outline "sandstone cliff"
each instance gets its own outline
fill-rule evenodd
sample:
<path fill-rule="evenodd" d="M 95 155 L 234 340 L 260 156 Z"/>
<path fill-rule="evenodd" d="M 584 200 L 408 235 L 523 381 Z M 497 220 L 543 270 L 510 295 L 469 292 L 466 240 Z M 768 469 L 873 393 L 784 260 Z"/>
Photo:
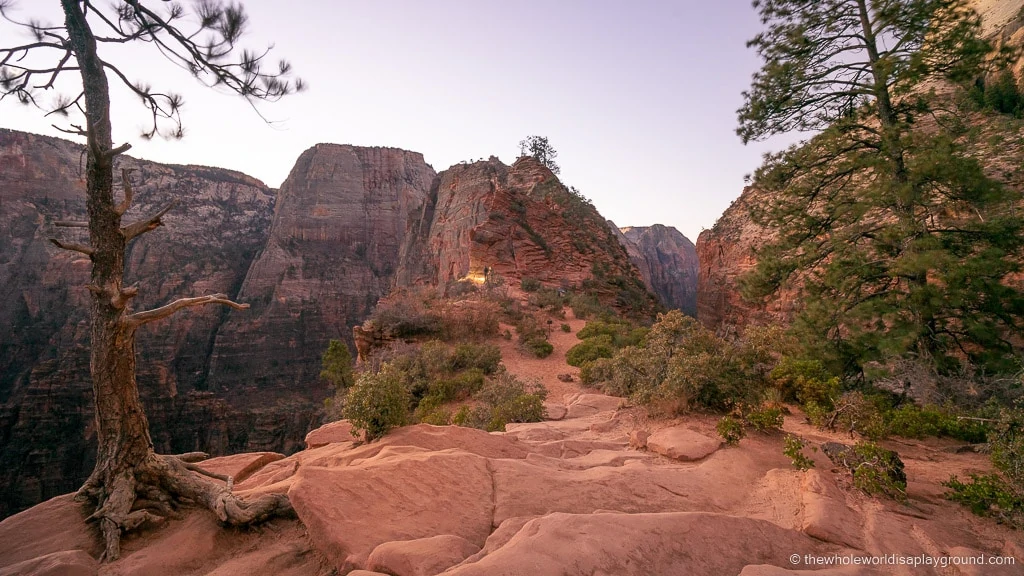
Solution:
<path fill-rule="evenodd" d="M 691 316 L 697 316 L 697 289 L 699 262 L 694 244 L 674 227 L 657 224 L 651 226 L 641 227 L 622 227 L 620 241 L 625 240 L 630 259 L 638 269 L 646 285 L 657 295 L 665 307 L 678 309 Z"/>
<path fill-rule="evenodd" d="M 303 153 L 281 188 L 267 244 L 247 274 L 238 297 L 252 306 L 248 314 L 231 317 L 218 333 L 212 352 L 209 379 L 214 390 L 223 387 L 247 390 L 240 408 L 251 409 L 294 395 L 296 384 L 303 386 L 305 394 L 321 399 L 330 392 L 319 382 L 320 358 L 330 339 L 348 338 L 354 326 L 362 322 L 378 300 L 391 289 L 408 220 L 419 214 L 436 174 L 417 153 L 391 148 L 373 148 L 320 144 Z"/>
<path fill-rule="evenodd" d="M 89 260 L 49 245 L 50 236 L 77 239 L 84 231 L 54 228 L 54 219 L 84 218 L 83 156 L 80 146 L 62 140 L 0 129 L 0 310 L 0 516 L 76 487 L 91 469 L 94 450 L 88 360 L 87 293 Z M 141 237 L 129 246 L 126 281 L 140 283 L 141 291 L 134 304 L 137 310 L 160 305 L 175 297 L 217 292 L 236 294 L 254 255 L 264 246 L 275 193 L 253 178 L 227 170 L 194 166 L 167 166 L 123 157 L 121 167 L 134 169 L 136 204 L 126 216 L 128 221 L 153 212 L 174 197 L 180 206 L 165 217 L 166 227 Z M 261 415 L 232 412 L 225 403 L 226 394 L 211 392 L 205 377 L 211 344 L 217 328 L 230 313 L 223 309 L 203 308 L 142 329 L 138 335 L 138 380 L 157 449 L 166 453 L 202 449 L 220 452 L 250 448 L 245 434 L 272 426 L 284 430 L 297 413 L 278 413 L 265 423 Z"/>
<path fill-rule="evenodd" d="M 410 232 L 402 249 L 397 275 L 397 285 L 433 285 L 443 290 L 454 282 L 467 278 L 480 281 L 487 275 L 500 276 L 515 286 L 524 278 L 533 278 L 548 286 L 580 289 L 594 294 L 607 304 L 631 314 L 649 315 L 658 307 L 654 297 L 649 293 L 613 230 L 588 202 L 570 191 L 543 165 L 531 157 L 520 158 L 510 168 L 493 157 L 487 161 L 456 165 L 438 176 L 418 217 L 410 226 Z"/>

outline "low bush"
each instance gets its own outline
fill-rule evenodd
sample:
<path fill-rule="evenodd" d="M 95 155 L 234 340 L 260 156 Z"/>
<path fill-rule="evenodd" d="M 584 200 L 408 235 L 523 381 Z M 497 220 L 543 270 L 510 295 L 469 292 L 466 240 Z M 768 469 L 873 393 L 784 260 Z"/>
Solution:
<path fill-rule="evenodd" d="M 462 420 L 491 431 L 502 431 L 507 423 L 535 422 L 543 420 L 546 414 L 543 405 L 547 393 L 545 388 L 538 382 L 526 383 L 506 372 L 501 372 L 485 384 L 475 398 L 486 405 L 487 411 L 466 411 L 463 415 Z"/>
<path fill-rule="evenodd" d="M 847 463 L 853 472 L 854 486 L 868 494 L 875 495 L 884 495 L 901 501 L 906 499 L 906 490 L 907 486 L 903 463 L 896 452 L 882 448 L 872 442 L 858 442 L 853 448 L 853 458 Z"/>
<path fill-rule="evenodd" d="M 741 422 L 731 416 L 724 416 L 717 422 L 716 429 L 718 433 L 728 445 L 738 445 L 740 441 L 746 433 Z"/>
<path fill-rule="evenodd" d="M 777 431 L 782 429 L 784 418 L 782 409 L 778 407 L 763 405 L 749 411 L 745 417 L 746 422 L 759 432 Z"/>
<path fill-rule="evenodd" d="M 806 443 L 799 437 L 792 435 L 786 435 L 784 442 L 783 454 L 790 458 L 793 466 L 799 470 L 805 471 L 814 467 L 814 461 L 802 453 Z"/>
<path fill-rule="evenodd" d="M 784 401 L 796 402 L 802 405 L 812 403 L 821 408 L 831 409 L 840 392 L 840 379 L 829 374 L 822 363 L 817 360 L 803 360 L 787 356 L 782 358 L 770 373 L 771 382 L 780 392 Z"/>
<path fill-rule="evenodd" d="M 552 344 L 543 336 L 535 336 L 523 342 L 523 347 L 537 358 L 546 358 L 553 352 L 554 348 Z"/>
<path fill-rule="evenodd" d="M 963 483 L 955 475 L 942 484 L 951 490 L 943 496 L 968 508 L 976 515 L 992 517 L 1001 522 L 1018 529 L 1024 529 L 1024 496 L 1017 491 L 1005 480 L 997 474 L 982 475 L 972 474 L 970 482 Z"/>
<path fill-rule="evenodd" d="M 561 332 L 567 333 L 571 332 L 571 328 L 569 324 L 564 323 L 563 322 L 559 328 L 563 331 Z"/>
<path fill-rule="evenodd" d="M 366 372 L 360 375 L 347 393 L 342 413 L 344 417 L 352 422 L 354 435 L 363 431 L 368 442 L 382 437 L 393 428 L 407 424 L 410 401 L 410 393 L 403 382 L 402 373 L 386 362 L 378 372 Z"/>
<path fill-rule="evenodd" d="M 612 343 L 612 339 L 611 335 L 601 334 L 586 338 L 583 342 L 577 344 L 568 350 L 566 354 L 566 361 L 570 366 L 581 367 L 586 363 L 591 362 L 600 358 L 611 358 L 614 354 L 616 350 Z"/>
<path fill-rule="evenodd" d="M 542 285 L 539 279 L 531 277 L 523 277 L 521 280 L 521 289 L 526 292 L 535 292 L 541 289 Z"/>

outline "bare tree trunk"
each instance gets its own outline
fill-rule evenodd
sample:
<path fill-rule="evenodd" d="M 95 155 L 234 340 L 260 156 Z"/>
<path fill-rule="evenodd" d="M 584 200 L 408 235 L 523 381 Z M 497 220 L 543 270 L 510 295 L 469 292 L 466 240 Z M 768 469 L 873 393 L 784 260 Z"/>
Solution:
<path fill-rule="evenodd" d="M 69 39 L 79 65 L 85 98 L 86 126 L 81 132 L 87 139 L 87 203 L 90 246 L 54 242 L 57 246 L 89 255 L 92 261 L 90 318 L 91 324 L 90 372 L 92 376 L 98 444 L 96 467 L 77 495 L 96 503 L 96 510 L 90 519 L 99 521 L 106 544 L 104 557 L 107 562 L 118 559 L 121 533 L 161 518 L 153 513 L 172 514 L 175 499 L 185 499 L 213 510 L 223 522 L 236 525 L 256 522 L 274 515 L 292 511 L 286 495 L 266 496 L 248 503 L 231 495 L 231 480 L 199 469 L 191 460 L 206 458 L 163 456 L 155 454 L 135 378 L 135 332 L 140 325 L 164 318 L 183 308 L 214 303 L 245 309 L 222 294 L 182 299 L 158 309 L 132 314 L 129 304 L 139 290 L 123 285 L 125 248 L 129 240 L 161 225 L 160 218 L 171 207 L 138 222 L 123 226 L 120 219 L 131 203 L 131 189 L 125 172 L 125 200 L 116 205 L 113 193 L 114 158 L 128 147 L 113 148 L 108 80 L 80 0 L 61 0 Z M 226 485 L 215 483 L 201 476 L 227 480 Z"/>

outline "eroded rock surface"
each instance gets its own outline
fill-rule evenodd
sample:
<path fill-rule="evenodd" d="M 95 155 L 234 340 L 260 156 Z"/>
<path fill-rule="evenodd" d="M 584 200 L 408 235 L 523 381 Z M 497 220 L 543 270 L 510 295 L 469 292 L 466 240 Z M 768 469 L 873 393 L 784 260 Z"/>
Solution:
<path fill-rule="evenodd" d="M 736 574 L 771 576 L 803 574 L 868 575 L 884 573 L 942 575 L 929 567 L 901 571 L 839 568 L 807 573 L 791 561 L 792 556 L 1020 554 L 1021 535 L 951 505 L 934 505 L 929 494 L 951 472 L 985 468 L 985 456 L 911 447 L 903 456 L 911 483 L 909 506 L 867 497 L 851 489 L 845 471 L 795 471 L 782 453 L 780 435 L 751 434 L 736 447 L 712 452 L 695 462 L 628 448 L 628 436 L 648 430 L 625 416 L 620 400 L 608 396 L 569 395 L 564 402 L 597 405 L 596 411 L 558 421 L 510 425 L 506 434 L 421 424 L 397 430 L 377 442 L 356 446 L 350 441 L 330 442 L 265 464 L 234 488 L 242 496 L 270 492 L 289 493 L 299 518 L 276 520 L 263 530 L 225 531 L 207 511 L 196 511 L 128 541 L 121 561 L 98 567 L 101 575 L 210 573 L 225 576 L 268 571 L 295 576 L 318 576 L 361 569 L 353 574 L 558 575 Z M 0 522 L 0 569 L 76 549 L 94 557 L 99 550 L 77 504 L 64 496 Z M 653 432 L 650 439 L 674 447 L 708 435 L 714 419 L 693 417 Z M 622 427 L 602 431 L 593 424 L 622 418 Z M 787 421 L 786 427 L 807 435 L 802 423 Z M 942 467 L 942 475 L 927 473 L 934 464 Z"/>

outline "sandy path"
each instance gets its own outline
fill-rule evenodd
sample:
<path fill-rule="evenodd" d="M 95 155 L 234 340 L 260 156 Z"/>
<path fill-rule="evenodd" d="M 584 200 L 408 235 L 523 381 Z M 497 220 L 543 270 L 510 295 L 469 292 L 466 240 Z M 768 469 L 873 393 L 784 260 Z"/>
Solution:
<path fill-rule="evenodd" d="M 565 359 L 566 352 L 581 341 L 576 337 L 577 332 L 585 326 L 587 321 L 573 317 L 571 309 L 566 308 L 566 319 L 552 318 L 552 331 L 548 339 L 555 349 L 548 358 L 540 359 L 520 349 L 515 334 L 514 326 L 500 324 L 500 332 L 507 330 L 514 335 L 511 340 L 499 339 L 496 344 L 501 348 L 502 360 L 509 372 L 524 380 L 536 380 L 541 382 L 549 392 L 548 401 L 561 402 L 565 395 L 579 393 L 583 388 L 579 382 L 579 369 L 568 365 Z M 572 374 L 574 382 L 562 382 L 556 377 L 560 374 Z M 570 332 L 563 332 L 560 327 L 562 323 L 570 325 Z"/>

